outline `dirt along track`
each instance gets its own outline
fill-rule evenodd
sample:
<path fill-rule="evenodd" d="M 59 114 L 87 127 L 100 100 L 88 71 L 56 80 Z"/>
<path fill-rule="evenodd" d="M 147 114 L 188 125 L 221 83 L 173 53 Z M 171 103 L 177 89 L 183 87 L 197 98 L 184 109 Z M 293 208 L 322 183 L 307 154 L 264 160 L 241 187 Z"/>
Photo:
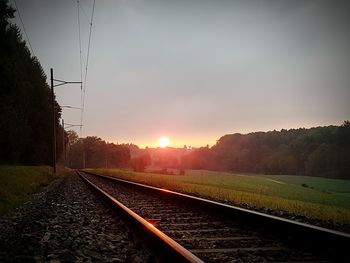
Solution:
<path fill-rule="evenodd" d="M 54 263 L 67 262 L 153 262 L 154 258 L 144 249 L 142 244 L 134 238 L 133 234 L 119 218 L 117 214 L 108 209 L 90 190 L 76 174 L 70 175 L 56 180 L 42 192 L 36 195 L 34 199 L 13 212 L 0 219 L 0 262 L 49 262 Z"/>
<path fill-rule="evenodd" d="M 344 259 L 331 250 L 315 249 L 311 250 L 308 248 L 291 246 L 289 241 L 289 236 L 280 237 L 265 231 L 263 222 L 260 226 L 255 225 L 254 227 L 239 220 L 234 220 L 203 207 L 194 205 L 163 194 L 154 191 L 141 190 L 139 187 L 135 187 L 110 179 L 101 177 L 91 174 L 82 173 L 85 178 L 109 194 L 143 218 L 148 222 L 167 235 L 199 258 L 206 262 L 333 262 Z"/>

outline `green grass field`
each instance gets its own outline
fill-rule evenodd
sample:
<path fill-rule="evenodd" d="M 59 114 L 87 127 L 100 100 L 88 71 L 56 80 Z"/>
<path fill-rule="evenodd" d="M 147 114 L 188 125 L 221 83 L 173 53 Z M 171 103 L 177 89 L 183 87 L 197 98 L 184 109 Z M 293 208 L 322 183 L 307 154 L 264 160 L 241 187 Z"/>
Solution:
<path fill-rule="evenodd" d="M 0 166 L 0 215 L 1 215 L 31 199 L 33 193 L 37 192 L 40 188 L 49 184 L 53 179 L 52 172 L 52 168 L 48 166 Z M 62 168 L 58 168 L 58 175 L 67 171 Z"/>
<path fill-rule="evenodd" d="M 237 204 L 247 204 L 252 207 L 260 208 L 264 207 L 277 210 L 281 210 L 315 219 L 328 220 L 344 224 L 350 224 L 350 180 L 340 180 L 315 177 L 282 175 L 278 176 L 272 175 L 249 175 L 197 170 L 186 170 L 186 175 L 167 175 L 147 173 L 140 173 L 111 169 L 86 169 L 90 171 L 147 184 L 154 186 L 182 192 L 197 194 L 206 197 L 231 201 Z"/>

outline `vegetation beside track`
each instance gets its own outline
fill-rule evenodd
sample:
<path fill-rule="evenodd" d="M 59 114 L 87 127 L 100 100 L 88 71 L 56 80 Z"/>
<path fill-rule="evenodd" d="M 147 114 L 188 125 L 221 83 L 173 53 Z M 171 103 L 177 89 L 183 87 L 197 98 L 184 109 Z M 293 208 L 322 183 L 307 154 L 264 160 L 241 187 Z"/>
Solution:
<path fill-rule="evenodd" d="M 0 215 L 5 213 L 31 199 L 32 195 L 40 190 L 44 186 L 48 185 L 54 178 L 52 174 L 52 168 L 48 166 L 16 166 L 4 165 L 0 167 Z M 57 173 L 59 175 L 66 173 L 68 169 L 58 166 Z"/>
<path fill-rule="evenodd" d="M 259 209 L 266 208 L 281 211 L 285 211 L 293 214 L 321 220 L 325 221 L 330 220 L 337 223 L 346 224 L 350 224 L 350 180 L 329 179 L 317 177 L 280 175 L 281 176 L 269 175 L 249 175 L 197 170 L 186 170 L 186 175 L 167 175 L 126 171 L 115 169 L 85 169 L 88 171 L 116 177 L 176 191 L 232 202 L 238 205 L 245 205 Z"/>

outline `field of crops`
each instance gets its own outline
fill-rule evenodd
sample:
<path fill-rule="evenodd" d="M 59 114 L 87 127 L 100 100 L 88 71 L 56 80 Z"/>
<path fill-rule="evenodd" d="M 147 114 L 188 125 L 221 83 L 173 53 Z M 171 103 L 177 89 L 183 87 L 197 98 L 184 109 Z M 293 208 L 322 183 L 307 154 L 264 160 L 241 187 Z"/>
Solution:
<path fill-rule="evenodd" d="M 249 175 L 197 170 L 186 170 L 186 175 L 168 175 L 149 173 L 140 173 L 111 169 L 87 169 L 101 174 L 110 175 L 163 188 L 189 193 L 197 194 L 206 197 L 230 201 L 236 204 L 246 204 L 252 207 L 261 208 L 263 207 L 276 210 L 283 210 L 298 215 L 324 220 L 332 220 L 339 223 L 350 224 L 350 181 L 344 180 L 329 179 L 317 177 L 298 176 L 278 175 Z"/>

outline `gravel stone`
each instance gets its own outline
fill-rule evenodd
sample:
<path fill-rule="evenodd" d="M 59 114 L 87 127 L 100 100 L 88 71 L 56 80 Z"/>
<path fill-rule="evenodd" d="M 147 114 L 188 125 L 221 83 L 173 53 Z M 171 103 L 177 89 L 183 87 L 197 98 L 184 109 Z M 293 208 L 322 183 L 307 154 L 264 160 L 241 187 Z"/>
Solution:
<path fill-rule="evenodd" d="M 27 202 L 21 207 L 0 219 L 0 262 L 47 262 L 51 263 L 82 262 L 151 262 L 153 258 L 147 250 L 135 240 L 132 233 L 115 213 L 111 211 L 93 194 L 76 174 L 72 174 L 56 180 L 41 192 L 35 195 L 32 201 Z"/>

